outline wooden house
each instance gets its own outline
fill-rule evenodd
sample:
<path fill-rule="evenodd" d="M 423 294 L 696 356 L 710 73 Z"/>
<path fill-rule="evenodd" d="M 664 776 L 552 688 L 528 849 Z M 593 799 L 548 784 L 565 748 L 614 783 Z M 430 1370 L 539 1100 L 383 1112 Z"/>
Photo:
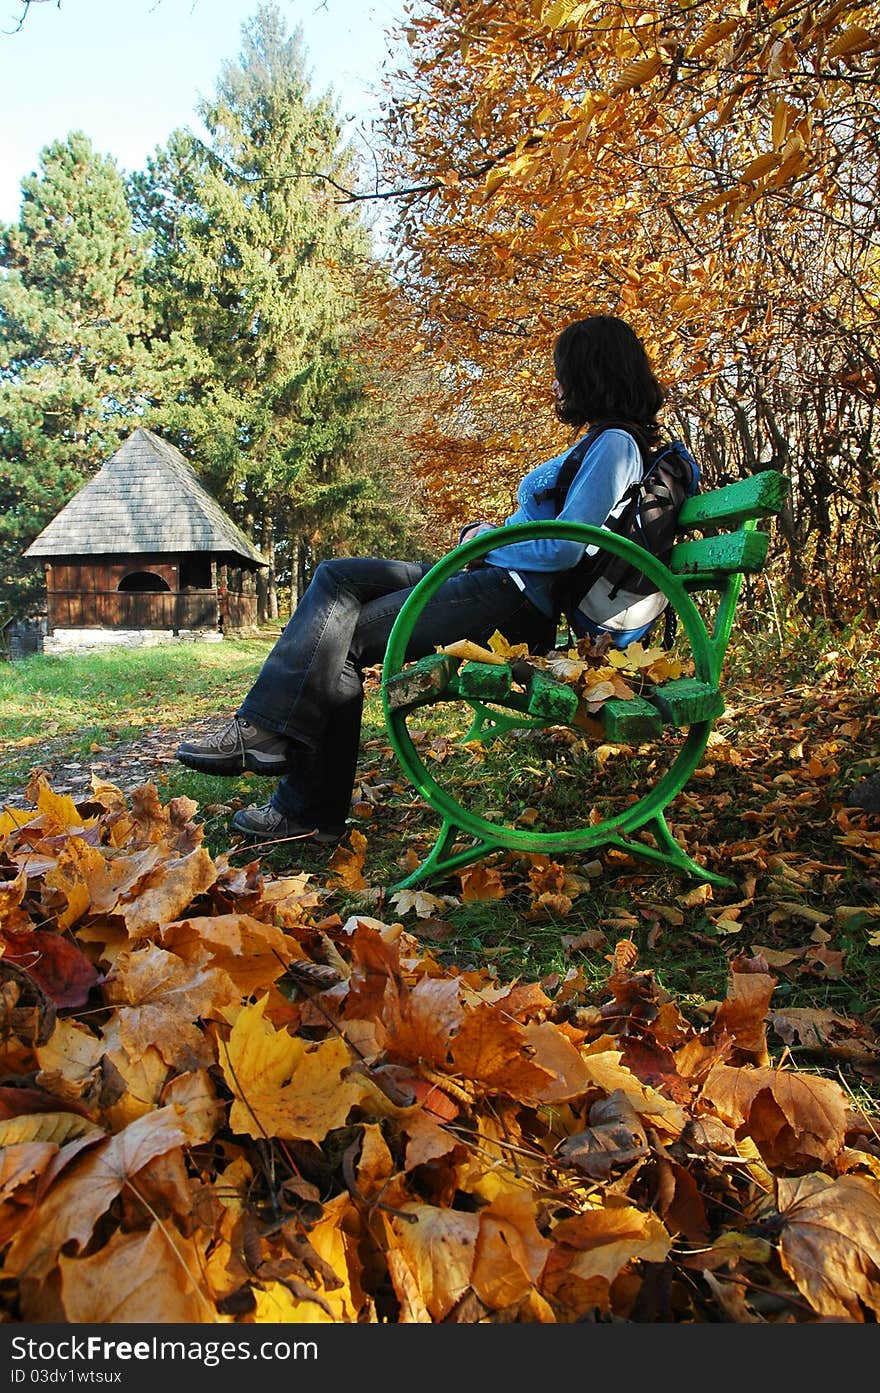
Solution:
<path fill-rule="evenodd" d="M 83 643 L 160 641 L 169 637 L 215 637 L 252 630 L 257 624 L 256 573 L 267 561 L 206 490 L 181 452 L 148 429 L 137 428 L 25 550 L 25 557 L 44 558 L 47 596 L 47 651 Z"/>

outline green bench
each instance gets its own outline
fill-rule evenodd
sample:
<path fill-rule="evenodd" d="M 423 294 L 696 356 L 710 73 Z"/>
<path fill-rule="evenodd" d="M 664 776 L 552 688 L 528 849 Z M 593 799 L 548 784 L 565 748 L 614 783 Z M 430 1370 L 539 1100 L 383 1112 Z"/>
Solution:
<path fill-rule="evenodd" d="M 501 850 L 559 857 L 616 849 L 675 869 L 702 882 L 731 888 L 736 882 L 701 866 L 675 839 L 664 813 L 698 768 L 715 722 L 725 711 L 721 675 L 744 575 L 761 571 L 769 547 L 769 532 L 756 524 L 778 514 L 788 497 L 788 478 L 775 471 L 766 471 L 686 501 L 679 516 L 678 540 L 667 566 L 630 541 L 590 525 L 557 521 L 527 523 L 488 532 L 445 555 L 422 579 L 402 608 L 389 637 L 382 670 L 382 702 L 392 746 L 411 783 L 440 818 L 439 834 L 429 854 L 393 888 L 397 890 L 434 880 Z M 632 699 L 607 699 L 589 726 L 606 744 L 635 747 L 651 741 L 668 759 L 652 784 L 634 790 L 623 806 L 600 814 L 580 808 L 576 826 L 547 829 L 518 825 L 518 810 L 475 811 L 445 776 L 444 764 L 426 744 L 418 728 L 419 714 L 428 704 L 464 702 L 472 710 L 462 744 L 496 742 L 515 732 L 584 727 L 579 699 L 572 686 L 525 662 L 473 662 L 437 653 L 408 664 L 405 660 L 407 645 L 421 610 L 446 579 L 502 542 L 510 544 L 540 536 L 600 545 L 634 563 L 667 595 L 688 648 L 694 675 L 662 682 Z"/>

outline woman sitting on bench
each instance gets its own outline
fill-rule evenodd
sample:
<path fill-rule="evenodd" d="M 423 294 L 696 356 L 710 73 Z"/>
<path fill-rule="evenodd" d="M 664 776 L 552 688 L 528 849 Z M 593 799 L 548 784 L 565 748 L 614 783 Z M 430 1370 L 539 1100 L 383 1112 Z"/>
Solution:
<path fill-rule="evenodd" d="M 405 600 L 430 567 L 426 564 L 376 558 L 323 560 L 236 714 L 214 737 L 181 744 L 175 755 L 185 766 L 206 773 L 231 777 L 249 771 L 281 778 L 268 804 L 238 811 L 231 821 L 236 832 L 262 840 L 301 838 L 332 845 L 343 837 L 356 773 L 363 705 L 363 670 L 382 662 L 391 630 Z M 407 659 L 417 659 L 459 639 L 483 644 L 499 629 L 510 643 L 526 643 L 535 654 L 554 648 L 557 618 L 551 597 L 555 575 L 576 565 L 585 549 L 576 542 L 542 538 L 490 550 L 478 565 L 448 578 L 420 613 L 407 650 Z M 631 422 L 650 446 L 656 443 L 664 394 L 638 337 L 627 323 L 613 316 L 594 316 L 570 323 L 554 342 L 552 395 L 557 419 L 578 432 L 610 422 Z M 642 475 L 642 454 L 632 434 L 616 425 L 596 434 L 568 491 L 559 520 L 602 526 L 620 496 Z M 516 508 L 504 526 L 555 516 L 548 499 L 571 444 L 559 455 L 534 467 L 519 484 Z M 644 637 L 665 602 L 661 596 L 641 601 L 639 610 L 596 616 L 595 632 L 613 631 L 616 643 Z M 476 522 L 462 529 L 459 544 L 493 525 Z"/>

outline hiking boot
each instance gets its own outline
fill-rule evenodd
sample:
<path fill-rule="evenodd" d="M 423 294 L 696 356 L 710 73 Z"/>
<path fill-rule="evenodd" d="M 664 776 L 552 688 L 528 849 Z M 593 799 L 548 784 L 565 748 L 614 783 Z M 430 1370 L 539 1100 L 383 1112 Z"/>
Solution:
<path fill-rule="evenodd" d="M 867 812 L 875 813 L 880 812 L 880 772 L 875 772 L 858 784 L 850 791 L 846 801 L 847 806 L 861 809 Z"/>
<path fill-rule="evenodd" d="M 234 830 L 246 836 L 263 840 L 301 839 L 320 845 L 336 845 L 345 834 L 344 826 L 337 830 L 323 829 L 298 821 L 296 817 L 284 814 L 270 803 L 261 806 L 239 810 L 232 818 L 231 825 Z"/>
<path fill-rule="evenodd" d="M 208 737 L 200 744 L 184 742 L 177 749 L 176 758 L 186 766 L 204 773 L 223 776 L 235 776 L 247 771 L 258 774 L 280 777 L 287 772 L 289 743 L 286 737 L 256 725 L 241 717 L 235 715 L 218 734 Z"/>

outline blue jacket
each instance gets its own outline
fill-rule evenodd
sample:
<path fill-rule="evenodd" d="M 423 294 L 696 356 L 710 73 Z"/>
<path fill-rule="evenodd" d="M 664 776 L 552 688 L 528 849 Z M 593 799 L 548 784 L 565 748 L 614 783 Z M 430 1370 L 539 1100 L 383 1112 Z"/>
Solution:
<path fill-rule="evenodd" d="M 631 484 L 641 478 L 643 466 L 639 449 L 632 436 L 619 428 L 608 428 L 603 431 L 589 448 L 569 489 L 564 506 L 558 514 L 559 520 L 580 522 L 601 526 L 620 497 Z M 575 541 L 540 538 L 531 541 L 496 547 L 485 555 L 484 563 L 519 572 L 530 600 L 546 615 L 553 614 L 551 595 L 554 573 L 571 568 L 580 560 L 585 548 Z M 535 496 L 553 488 L 567 450 L 531 470 L 521 481 L 517 494 L 518 509 L 505 520 L 504 526 L 556 517 L 552 497 L 541 500 Z"/>

